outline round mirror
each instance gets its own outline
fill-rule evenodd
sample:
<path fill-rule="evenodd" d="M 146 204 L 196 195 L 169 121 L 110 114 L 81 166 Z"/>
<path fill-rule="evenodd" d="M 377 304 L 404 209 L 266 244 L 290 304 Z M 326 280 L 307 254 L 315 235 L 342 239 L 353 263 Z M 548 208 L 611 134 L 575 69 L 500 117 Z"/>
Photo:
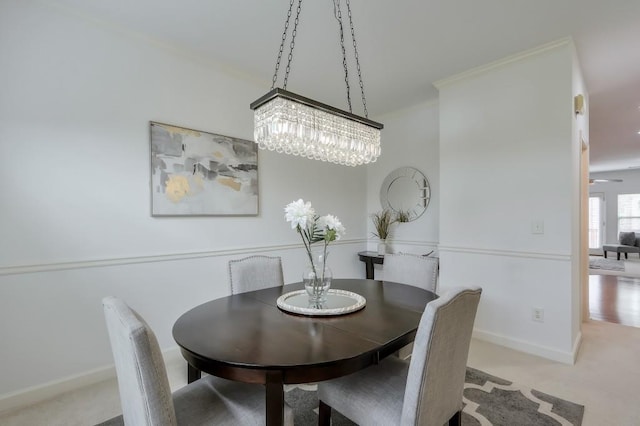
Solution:
<path fill-rule="evenodd" d="M 415 220 L 423 214 L 429 204 L 430 198 L 430 185 L 425 175 L 415 168 L 407 167 L 402 167 L 391 172 L 385 179 L 382 184 L 380 192 L 380 200 L 383 208 L 392 210 L 397 216 L 399 222 L 406 222 Z"/>

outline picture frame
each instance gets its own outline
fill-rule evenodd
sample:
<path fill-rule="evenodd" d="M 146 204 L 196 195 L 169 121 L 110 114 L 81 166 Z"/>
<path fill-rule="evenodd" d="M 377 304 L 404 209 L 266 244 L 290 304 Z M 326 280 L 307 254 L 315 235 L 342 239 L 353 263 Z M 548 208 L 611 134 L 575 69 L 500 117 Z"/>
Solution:
<path fill-rule="evenodd" d="M 254 216 L 258 214 L 258 146 L 252 141 L 158 122 L 149 121 L 151 169 L 151 216 Z"/>

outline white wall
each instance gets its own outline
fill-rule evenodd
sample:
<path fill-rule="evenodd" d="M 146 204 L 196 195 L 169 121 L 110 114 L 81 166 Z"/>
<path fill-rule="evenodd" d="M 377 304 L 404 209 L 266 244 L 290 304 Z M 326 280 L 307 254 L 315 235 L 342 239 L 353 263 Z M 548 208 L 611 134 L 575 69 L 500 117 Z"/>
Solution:
<path fill-rule="evenodd" d="M 286 282 L 299 281 L 305 261 L 298 236 L 284 220 L 284 205 L 300 197 L 312 201 L 319 213 L 335 213 L 347 227 L 347 239 L 332 247 L 331 265 L 335 277 L 364 277 L 364 265 L 357 260 L 356 252 L 366 248 L 367 228 L 366 169 L 345 167 L 261 151 L 259 155 L 260 214 L 256 217 L 194 217 L 152 218 L 150 213 L 148 121 L 152 120 L 252 140 L 253 117 L 248 104 L 267 91 L 270 82 L 250 82 L 229 74 L 189 52 L 183 52 L 83 18 L 44 3 L 12 0 L 0 3 L 0 182 L 2 193 L 0 251 L 0 401 L 35 387 L 67 380 L 104 367 L 112 363 L 100 300 L 104 295 L 120 295 L 149 320 L 163 348 L 175 347 L 170 328 L 178 315 L 200 302 L 229 294 L 226 261 L 253 253 L 283 256 Z"/>
<path fill-rule="evenodd" d="M 390 251 L 396 251 L 423 253 L 425 249 L 433 250 L 438 246 L 439 196 L 438 111 L 438 101 L 429 101 L 381 117 L 385 125 L 382 143 L 383 155 L 367 168 L 367 212 L 371 214 L 382 209 L 380 198 L 380 189 L 384 180 L 389 173 L 400 167 L 412 167 L 421 171 L 429 181 L 431 189 L 431 197 L 428 207 L 421 217 L 411 222 L 394 224 L 390 241 Z M 371 235 L 374 230 L 371 220 L 368 221 L 371 251 L 376 249 L 377 239 Z"/>
<path fill-rule="evenodd" d="M 439 237 L 439 208 L 440 198 L 438 130 L 439 125 L 438 105 L 437 101 L 429 101 L 380 117 L 384 125 L 382 144 L 382 155 L 376 162 L 367 166 L 367 211 L 369 215 L 382 209 L 380 198 L 380 188 L 386 176 L 395 169 L 402 167 L 412 167 L 421 171 L 429 181 L 431 189 L 431 199 L 427 208 L 421 217 L 411 222 L 393 224 L 391 237 L 387 242 L 389 252 L 400 252 L 424 254 L 434 250 L 436 256 Z M 369 250 L 376 251 L 378 240 L 372 236 L 374 228 L 370 218 L 368 222 Z M 383 268 L 375 264 L 375 279 L 384 279 Z"/>
<path fill-rule="evenodd" d="M 595 173 L 591 173 L 590 177 L 596 179 L 622 179 L 624 182 L 618 182 L 596 183 L 589 187 L 590 194 L 604 194 L 605 224 L 605 234 L 603 239 L 603 243 L 617 243 L 618 241 L 617 199 L 619 194 L 623 194 L 640 193 L 640 170 L 633 169 L 631 170 L 625 170 Z"/>
<path fill-rule="evenodd" d="M 572 328 L 574 287 L 573 269 L 575 236 L 573 222 L 579 184 L 574 166 L 576 149 L 572 134 L 573 106 L 572 68 L 573 48 L 571 41 L 564 41 L 512 57 L 440 82 L 440 233 L 441 289 L 457 285 L 482 285 L 483 294 L 475 325 L 476 336 L 518 349 L 566 362 L 572 361 L 580 339 Z M 544 308 L 544 323 L 532 321 L 532 308 Z M 532 234 L 532 226 L 537 222 L 543 226 L 544 234 Z"/>

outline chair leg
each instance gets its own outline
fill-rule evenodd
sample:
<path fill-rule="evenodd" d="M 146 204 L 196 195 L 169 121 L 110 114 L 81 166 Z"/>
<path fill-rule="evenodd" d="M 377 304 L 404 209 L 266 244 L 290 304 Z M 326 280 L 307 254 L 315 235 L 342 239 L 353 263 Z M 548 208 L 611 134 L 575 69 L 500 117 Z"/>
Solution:
<path fill-rule="evenodd" d="M 625 252 L 625 259 L 628 259 L 628 254 L 629 253 Z"/>
<path fill-rule="evenodd" d="M 329 426 L 331 422 L 331 412 L 332 408 L 321 400 L 319 402 L 319 412 L 318 425 L 321 426 Z"/>
<path fill-rule="evenodd" d="M 607 258 L 607 252 L 605 249 L 604 254 L 604 258 Z"/>
<path fill-rule="evenodd" d="M 448 425 L 451 426 L 460 426 L 462 425 L 461 420 L 461 411 L 457 411 L 449 420 Z"/>
<path fill-rule="evenodd" d="M 620 260 L 620 252 L 618 252 L 617 255 L 617 260 Z"/>

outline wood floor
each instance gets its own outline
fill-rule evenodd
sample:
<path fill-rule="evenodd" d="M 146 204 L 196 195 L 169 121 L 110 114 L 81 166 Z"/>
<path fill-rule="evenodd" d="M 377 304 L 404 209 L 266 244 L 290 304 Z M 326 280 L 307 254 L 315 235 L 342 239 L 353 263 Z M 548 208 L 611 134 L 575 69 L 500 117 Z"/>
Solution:
<path fill-rule="evenodd" d="M 629 277 L 610 275 L 589 275 L 589 302 L 590 318 L 594 320 L 600 320 L 629 326 L 640 327 L 640 278 Z"/>

